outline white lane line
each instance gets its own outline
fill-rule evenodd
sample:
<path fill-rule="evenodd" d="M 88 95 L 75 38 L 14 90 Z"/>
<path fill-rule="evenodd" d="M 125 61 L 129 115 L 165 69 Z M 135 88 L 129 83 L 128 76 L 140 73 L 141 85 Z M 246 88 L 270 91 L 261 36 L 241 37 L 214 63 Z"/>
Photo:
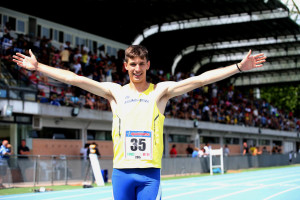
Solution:
<path fill-rule="evenodd" d="M 268 174 L 258 175 L 260 174 L 256 175 L 253 176 L 249 174 L 248 173 L 246 177 L 242 176 L 244 177 L 233 177 L 229 174 L 227 174 L 223 177 L 216 177 L 220 179 L 218 179 L 211 182 L 206 182 L 200 185 L 205 185 L 209 184 L 210 185 L 214 185 L 216 182 L 217 184 L 221 182 L 226 181 L 226 183 L 231 182 L 233 182 L 242 181 L 244 184 L 245 180 L 260 178 L 259 179 L 268 177 L 276 175 L 278 173 L 270 172 Z M 172 180 L 172 182 L 168 182 L 171 180 L 163 181 L 162 186 L 168 186 L 181 185 L 185 186 L 187 181 L 190 184 L 191 181 L 199 181 L 203 182 L 204 180 L 201 178 L 203 177 L 200 177 L 196 179 L 194 178 L 184 178 L 180 180 L 176 180 L 176 182 Z M 299 172 L 299 170 L 295 170 L 291 171 L 285 171 L 285 172 L 280 174 L 280 175 L 287 174 L 294 174 L 295 172 Z M 240 173 L 239 175 L 241 175 Z M 211 180 L 210 178 L 209 180 Z M 199 179 L 200 178 L 202 179 Z"/>
<path fill-rule="evenodd" d="M 278 183 L 266 185 L 260 185 L 257 187 L 247 189 L 236 192 L 231 193 L 224 195 L 211 199 L 209 200 L 213 200 L 223 198 L 225 197 L 234 195 L 240 193 L 245 192 L 262 188 L 275 185 L 279 185 L 283 183 L 286 183 L 295 182 L 299 180 L 300 180 L 300 179 L 294 179 L 296 180 L 292 180 Z M 194 191 L 187 192 L 178 194 L 165 197 L 162 199 L 169 199 L 180 196 L 185 196 L 185 195 L 197 193 L 205 191 L 213 190 L 217 190 L 225 187 L 214 187 L 212 188 L 202 189 Z"/>
<path fill-rule="evenodd" d="M 263 200 L 268 200 L 274 197 L 278 196 L 287 192 L 289 192 L 293 190 L 300 189 L 300 186 L 296 186 L 298 187 L 291 188 L 287 190 L 285 190 L 281 192 L 277 193 L 266 198 Z"/>
<path fill-rule="evenodd" d="M 236 183 L 238 182 L 237 180 L 233 181 L 236 182 L 233 184 L 228 184 L 229 181 L 228 181 L 225 183 L 224 183 L 220 181 L 216 181 L 208 183 L 196 183 L 192 182 L 188 184 L 184 183 L 180 184 L 176 187 L 170 187 L 162 190 L 165 191 L 170 191 L 179 189 L 180 190 L 184 188 L 188 188 L 200 186 L 212 186 L 227 187 L 240 186 L 240 183 Z M 272 178 L 269 178 L 261 180 L 251 181 L 246 183 L 246 185 L 244 184 L 242 185 L 247 186 L 256 186 L 258 182 L 261 182 L 273 180 L 284 178 L 292 176 L 295 176 L 295 174 L 291 174 L 293 175 L 289 175 L 277 177 L 273 177 L 274 175 L 273 176 L 272 174 Z M 258 178 L 264 178 L 266 177 L 262 176 Z M 242 180 L 246 180 L 246 178 Z"/>
<path fill-rule="evenodd" d="M 182 193 L 165 197 L 164 198 L 164 199 L 168 199 L 172 198 L 189 194 L 197 193 L 205 191 L 214 190 L 215 190 L 226 187 L 231 187 L 232 185 L 228 184 L 230 185 L 225 186 L 221 186 L 210 188 L 193 191 Z M 295 174 L 291 174 L 293 175 L 280 176 L 280 177 L 271 178 L 260 180 L 255 181 L 249 183 L 262 182 L 272 180 L 273 180 L 295 176 Z M 250 188 L 237 192 L 237 193 L 245 192 L 249 190 L 253 190 L 269 186 L 271 185 L 261 185 L 261 183 L 258 187 Z M 275 185 L 277 185 L 284 183 L 295 182 L 295 180 L 290 180 L 292 181 L 287 181 L 283 182 L 275 183 Z M 168 188 L 168 190 L 173 190 L 173 188 Z M 181 189 L 179 188 L 181 187 L 176 187 L 176 189 Z M 235 192 L 231 194 L 234 195 L 236 192 Z M 232 196 L 228 194 L 227 194 L 225 195 Z M 189 187 L 191 187 L 191 185 L 188 186 Z M 183 186 L 183 187 L 187 187 L 187 186 Z M 166 191 L 167 189 L 165 190 L 162 191 Z M 274 185 L 274 184 L 270 184 L 273 185 Z M 182 186 L 181 188 L 182 190 Z"/>
<path fill-rule="evenodd" d="M 220 187 L 216 187 L 212 188 L 202 189 L 196 191 L 192 191 L 184 193 L 182 193 L 178 194 L 165 197 L 161 198 L 163 199 L 166 200 L 164 199 L 169 199 L 180 196 L 184 196 L 188 194 L 192 194 L 201 192 L 205 191 L 214 190 L 220 189 Z"/>
<path fill-rule="evenodd" d="M 260 179 L 260 181 L 263 177 L 265 181 L 266 180 L 269 180 L 264 178 L 271 177 L 274 177 L 274 171 L 273 173 L 265 175 L 258 175 L 246 177 L 226 177 L 226 179 L 220 179 L 209 182 L 202 183 L 198 183 L 204 181 L 200 179 L 198 180 L 194 180 L 184 179 L 180 181 L 182 182 L 168 183 L 162 182 L 163 190 L 166 191 L 170 190 L 174 190 L 173 188 L 179 189 L 193 186 L 208 186 L 225 185 L 223 184 L 225 181 L 226 185 L 233 181 L 235 183 L 232 185 L 237 185 L 241 184 L 239 182 L 245 183 L 246 180 L 250 182 L 248 183 L 252 183 L 251 180 L 252 179 Z M 295 172 L 288 172 L 286 173 L 280 175 L 288 174 L 292 174 L 295 175 Z M 195 181 L 199 181 L 200 182 L 195 183 Z M 187 181 L 188 183 L 188 184 L 186 183 Z M 296 171 L 297 172 L 300 170 Z M 178 187 L 173 187 L 176 186 Z M 168 188 L 163 188 L 166 187 Z"/>
<path fill-rule="evenodd" d="M 245 192 L 249 191 L 263 188 L 276 185 L 279 185 L 283 183 L 295 182 L 300 180 L 300 179 L 294 179 L 296 180 L 292 180 L 278 183 L 271 184 L 262 186 L 261 185 L 257 187 L 247 189 L 231 193 L 220 196 L 210 199 L 208 200 L 215 200 L 224 198 L 230 196 Z"/>

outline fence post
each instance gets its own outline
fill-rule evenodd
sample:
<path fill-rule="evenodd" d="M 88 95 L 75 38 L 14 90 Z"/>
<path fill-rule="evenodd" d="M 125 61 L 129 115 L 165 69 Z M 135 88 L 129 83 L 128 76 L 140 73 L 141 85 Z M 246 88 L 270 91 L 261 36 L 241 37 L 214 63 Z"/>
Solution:
<path fill-rule="evenodd" d="M 34 175 L 33 179 L 34 183 L 34 188 L 36 186 L 37 180 L 37 162 L 39 155 L 35 158 L 34 163 L 34 174 L 32 175 Z"/>
<path fill-rule="evenodd" d="M 67 165 L 67 157 L 65 157 L 65 185 L 67 185 L 68 179 L 68 175 L 67 172 L 68 174 Z"/>
<path fill-rule="evenodd" d="M 53 187 L 54 177 L 54 169 L 53 164 L 54 166 L 53 157 L 54 157 L 52 154 L 51 159 L 51 184 Z"/>

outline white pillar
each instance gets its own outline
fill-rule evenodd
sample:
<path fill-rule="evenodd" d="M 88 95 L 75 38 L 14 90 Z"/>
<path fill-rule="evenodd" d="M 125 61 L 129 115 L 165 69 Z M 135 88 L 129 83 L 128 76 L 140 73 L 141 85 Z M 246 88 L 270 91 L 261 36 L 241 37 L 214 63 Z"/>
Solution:
<path fill-rule="evenodd" d="M 9 143 L 12 145 L 13 153 L 13 154 L 17 154 L 18 153 L 17 151 L 18 143 L 17 139 L 18 141 L 17 132 L 17 126 L 19 125 L 15 124 L 10 124 L 10 139 Z"/>

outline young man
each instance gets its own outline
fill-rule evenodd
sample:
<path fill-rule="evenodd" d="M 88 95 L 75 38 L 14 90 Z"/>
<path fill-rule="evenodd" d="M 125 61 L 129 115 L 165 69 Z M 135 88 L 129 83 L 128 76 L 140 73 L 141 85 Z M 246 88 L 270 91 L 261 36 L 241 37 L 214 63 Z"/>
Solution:
<path fill-rule="evenodd" d="M 114 146 L 113 174 L 112 177 L 114 199 L 118 200 L 131 199 L 161 199 L 160 178 L 161 161 L 163 152 L 163 135 L 164 111 L 167 103 L 170 98 L 186 93 L 194 89 L 223 79 L 233 75 L 241 71 L 247 71 L 262 66 L 266 58 L 263 53 L 251 57 L 251 49 L 240 63 L 223 68 L 208 71 L 198 76 L 196 76 L 177 82 L 162 82 L 155 85 L 146 81 L 146 73 L 150 66 L 147 49 L 139 45 L 132 45 L 127 48 L 125 52 L 125 67 L 128 72 L 130 80 L 129 84 L 122 86 L 115 83 L 107 82 L 97 82 L 82 76 L 78 76 L 72 72 L 47 66 L 37 61 L 30 49 L 30 57 L 18 53 L 14 57 L 14 61 L 20 66 L 30 70 L 36 70 L 59 81 L 76 86 L 107 99 L 110 103 L 113 114 L 112 134 Z"/>

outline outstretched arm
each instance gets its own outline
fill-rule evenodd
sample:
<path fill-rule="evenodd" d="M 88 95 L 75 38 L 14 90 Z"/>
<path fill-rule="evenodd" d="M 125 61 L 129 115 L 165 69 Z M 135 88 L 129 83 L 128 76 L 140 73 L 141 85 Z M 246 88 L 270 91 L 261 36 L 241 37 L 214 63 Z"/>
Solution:
<path fill-rule="evenodd" d="M 163 83 L 164 87 L 166 87 L 164 96 L 168 98 L 169 99 L 171 98 L 188 92 L 199 87 L 216 82 L 231 76 L 242 71 L 247 71 L 256 68 L 262 67 L 264 62 L 266 61 L 266 58 L 263 53 L 258 54 L 253 56 L 251 54 L 251 49 L 248 53 L 240 63 L 235 64 L 222 68 L 220 68 L 208 71 L 200 75 L 193 77 L 177 82 L 171 82 Z"/>
<path fill-rule="evenodd" d="M 107 99 L 110 100 L 115 96 L 112 93 L 113 89 L 116 89 L 120 87 L 118 84 L 107 82 L 100 83 L 98 82 L 82 76 L 78 76 L 78 75 L 70 71 L 56 68 L 45 65 L 41 63 L 37 62 L 36 58 L 32 52 L 33 51 L 29 50 L 30 56 L 26 56 L 20 53 L 15 53 L 17 54 L 13 56 L 13 61 L 19 65 L 19 66 L 24 68 L 28 70 L 35 70 L 41 72 L 47 76 L 51 77 L 61 82 L 79 87 L 92 93 Z"/>

